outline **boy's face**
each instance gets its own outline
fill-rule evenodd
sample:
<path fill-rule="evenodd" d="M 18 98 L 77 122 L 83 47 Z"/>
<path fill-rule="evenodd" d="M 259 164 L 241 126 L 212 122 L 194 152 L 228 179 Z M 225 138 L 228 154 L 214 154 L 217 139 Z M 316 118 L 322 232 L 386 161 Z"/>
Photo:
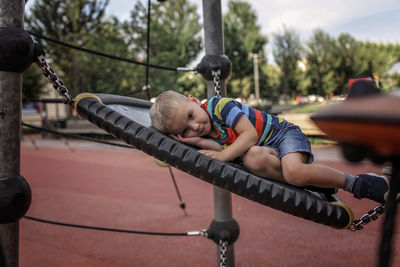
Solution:
<path fill-rule="evenodd" d="M 183 137 L 195 137 L 204 136 L 210 133 L 211 129 L 211 125 L 209 117 L 206 111 L 201 108 L 201 102 L 196 98 L 191 95 L 188 95 L 189 103 L 176 108 L 174 121 L 170 125 L 170 134 L 180 135 Z"/>

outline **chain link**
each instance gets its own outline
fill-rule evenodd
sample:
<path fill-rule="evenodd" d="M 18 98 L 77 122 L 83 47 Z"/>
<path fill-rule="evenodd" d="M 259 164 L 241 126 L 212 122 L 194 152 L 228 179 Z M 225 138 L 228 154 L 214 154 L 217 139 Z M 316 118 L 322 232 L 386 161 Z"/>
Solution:
<path fill-rule="evenodd" d="M 365 225 L 371 222 L 372 221 L 377 220 L 379 216 L 381 216 L 385 211 L 386 206 L 384 204 L 380 204 L 362 216 L 358 220 L 354 220 L 353 224 L 348 228 L 348 230 L 353 231 L 361 230 L 365 227 L 362 226 Z M 396 203 L 399 203 L 400 199 L 400 193 L 398 193 L 396 199 Z"/>
<path fill-rule="evenodd" d="M 381 204 L 379 205 L 362 216 L 358 220 L 354 220 L 353 224 L 348 228 L 348 230 L 353 231 L 361 230 L 365 227 L 362 225 L 366 225 L 372 221 L 379 219 L 377 218 L 384 213 L 385 207 L 383 204 Z"/>
<path fill-rule="evenodd" d="M 228 241 L 219 240 L 219 245 L 221 246 L 220 251 L 220 267 L 226 267 L 227 263 L 227 253 Z"/>
<path fill-rule="evenodd" d="M 217 97 L 221 97 L 220 92 L 221 87 L 220 82 L 220 80 L 221 70 L 217 70 L 217 71 L 212 70 L 211 73 L 213 77 L 213 78 L 215 93 Z"/>
<path fill-rule="evenodd" d="M 45 77 L 52 83 L 54 88 L 58 91 L 59 95 L 65 98 L 66 99 L 68 104 L 70 104 L 74 102 L 74 98 L 70 95 L 68 90 L 52 69 L 51 69 L 46 60 L 44 55 L 41 55 L 37 57 L 37 63 L 40 68 L 41 68 L 43 72 Z"/>

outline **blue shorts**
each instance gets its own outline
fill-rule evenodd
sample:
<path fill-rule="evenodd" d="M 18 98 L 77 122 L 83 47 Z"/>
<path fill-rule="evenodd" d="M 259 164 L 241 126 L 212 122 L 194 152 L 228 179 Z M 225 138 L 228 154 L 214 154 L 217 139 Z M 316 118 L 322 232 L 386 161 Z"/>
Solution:
<path fill-rule="evenodd" d="M 310 142 L 305 134 L 301 130 L 298 126 L 291 124 L 285 128 L 281 130 L 281 131 L 272 142 L 264 146 L 270 147 L 278 151 L 280 160 L 284 155 L 289 153 L 298 152 L 305 153 L 308 155 L 306 163 L 311 163 L 314 161 L 314 157 L 311 151 L 311 146 Z"/>

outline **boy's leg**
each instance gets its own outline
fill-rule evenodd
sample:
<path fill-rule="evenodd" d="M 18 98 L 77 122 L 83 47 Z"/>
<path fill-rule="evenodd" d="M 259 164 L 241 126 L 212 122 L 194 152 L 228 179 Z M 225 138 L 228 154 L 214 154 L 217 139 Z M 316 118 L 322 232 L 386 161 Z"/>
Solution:
<path fill-rule="evenodd" d="M 343 188 L 346 178 L 344 173 L 337 170 L 324 165 L 314 164 L 306 164 L 307 159 L 308 155 L 305 153 L 297 152 L 289 153 L 285 155 L 281 158 L 282 170 L 284 178 L 287 183 L 299 186 L 314 186 L 324 188 Z"/>
<path fill-rule="evenodd" d="M 299 186 L 314 186 L 324 188 L 341 188 L 345 185 L 346 177 L 344 173 L 326 166 L 315 164 L 310 164 L 313 160 L 313 155 L 311 149 L 311 145 L 307 137 L 298 126 L 291 125 L 284 131 L 283 131 L 280 137 L 276 142 L 277 147 L 281 158 L 282 170 L 285 181 L 291 184 Z"/>
<path fill-rule="evenodd" d="M 385 202 L 385 196 L 389 189 L 389 183 L 385 177 L 374 174 L 362 174 L 355 176 L 350 175 L 324 165 L 312 164 L 305 164 L 307 157 L 305 153 L 288 153 L 281 158 L 282 166 L 282 170 L 285 181 L 291 184 L 299 186 L 304 186 L 309 185 L 324 188 L 341 188 L 353 193 L 355 198 L 367 198 L 375 201 L 381 203 Z"/>
<path fill-rule="evenodd" d="M 269 147 L 253 146 L 245 153 L 242 159 L 244 166 L 250 170 L 250 172 L 260 176 L 280 181 L 284 181 L 282 173 L 281 162 L 279 158 L 279 155 L 277 151 Z"/>

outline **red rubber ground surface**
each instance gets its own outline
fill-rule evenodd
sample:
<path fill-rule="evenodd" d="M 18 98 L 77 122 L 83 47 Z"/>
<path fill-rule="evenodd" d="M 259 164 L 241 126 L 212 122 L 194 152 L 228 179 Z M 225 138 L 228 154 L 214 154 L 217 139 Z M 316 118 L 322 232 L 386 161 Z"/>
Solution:
<path fill-rule="evenodd" d="M 38 142 L 39 149 L 35 149 L 29 142 L 23 143 L 21 155 L 21 174 L 29 181 L 33 194 L 32 205 L 27 215 L 40 218 L 76 224 L 132 230 L 160 232 L 183 232 L 207 229 L 214 216 L 212 186 L 177 169 L 173 169 L 183 199 L 187 206 L 187 218 L 179 207 L 179 202 L 168 170 L 155 164 L 154 159 L 143 153 L 132 149 L 116 149 L 103 145 L 83 146 L 75 142 L 70 143 L 73 151 L 59 141 L 56 146 L 52 140 L 51 145 L 44 145 Z M 239 222 L 241 233 L 235 245 L 235 262 L 237 266 L 376 266 L 380 239 L 380 231 L 383 218 L 371 223 L 362 231 L 337 230 L 280 212 L 232 194 L 234 218 Z M 203 237 L 165 237 L 106 232 L 62 227 L 21 219 L 20 226 L 20 267 L 75 266 L 99 266 L 216 266 L 216 244 Z M 328 155 L 318 162 L 355 174 L 366 172 L 379 172 L 383 167 L 366 163 L 357 165 L 346 163 Z M 373 201 L 355 199 L 348 193 L 339 192 L 338 196 L 351 207 L 357 218 L 376 205 Z M 400 266 L 399 235 L 394 234 L 392 266 Z M 324 152 L 316 150 L 316 161 Z"/>

